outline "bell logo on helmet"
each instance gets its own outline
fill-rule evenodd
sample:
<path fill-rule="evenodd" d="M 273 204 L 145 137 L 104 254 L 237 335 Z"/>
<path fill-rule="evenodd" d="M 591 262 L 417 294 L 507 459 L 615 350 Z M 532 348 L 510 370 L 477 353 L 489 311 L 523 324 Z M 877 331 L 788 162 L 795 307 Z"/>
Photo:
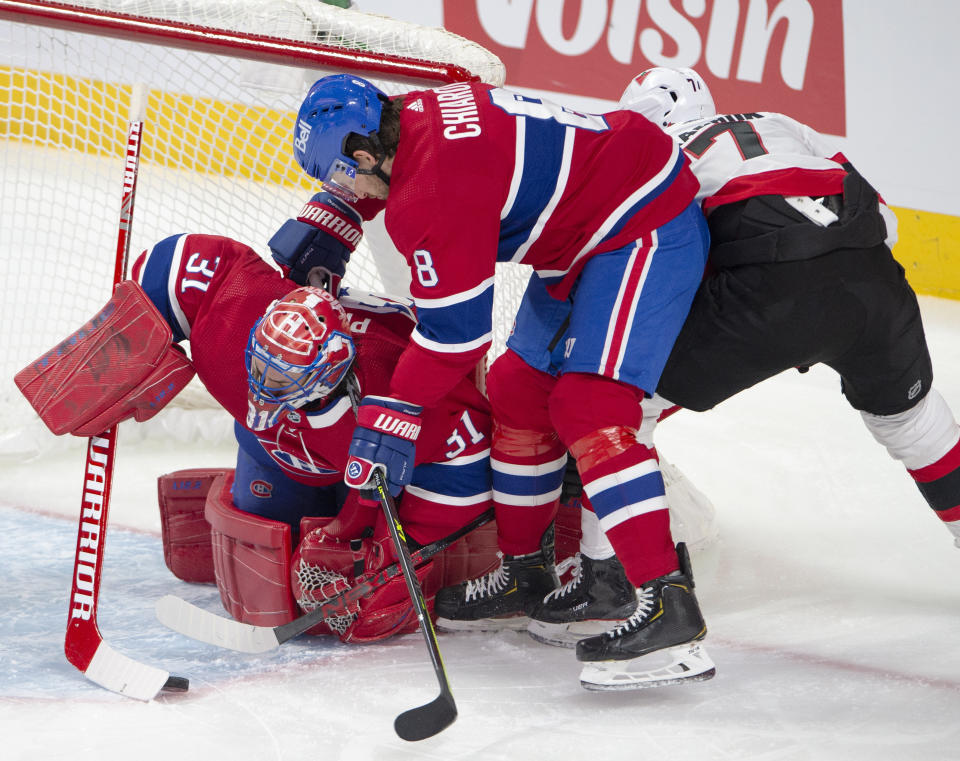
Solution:
<path fill-rule="evenodd" d="M 301 152 L 306 151 L 307 145 L 312 128 L 311 125 L 301 119 L 297 123 L 298 132 L 294 139 L 294 147 Z"/>

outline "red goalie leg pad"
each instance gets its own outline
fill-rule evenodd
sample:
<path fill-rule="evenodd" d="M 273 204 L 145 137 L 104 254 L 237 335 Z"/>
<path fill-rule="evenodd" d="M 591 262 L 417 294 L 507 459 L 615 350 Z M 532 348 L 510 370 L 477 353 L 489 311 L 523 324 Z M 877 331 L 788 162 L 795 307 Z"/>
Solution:
<path fill-rule="evenodd" d="M 118 284 L 112 298 L 87 324 L 18 373 L 15 378 L 18 387 L 50 430 L 56 434 L 71 433 L 82 436 L 97 435 L 115 423 L 132 416 L 142 421 L 154 415 L 189 381 L 193 373 L 188 360 L 171 348 L 172 330 L 138 284 L 128 280 Z"/>
<path fill-rule="evenodd" d="M 216 580 L 225 609 L 238 621 L 261 626 L 277 626 L 291 621 L 298 613 L 290 586 L 291 529 L 288 524 L 266 519 L 238 510 L 231 502 L 232 470 L 212 482 L 205 506 L 205 516 L 211 527 L 212 548 Z"/>
<path fill-rule="evenodd" d="M 160 511 L 164 559 L 169 570 L 179 579 L 190 582 L 216 582 L 213 559 L 210 526 L 204 515 L 207 496 L 215 479 L 228 474 L 232 477 L 233 471 L 228 469 L 187 469 L 163 475 L 158 478 L 158 499 Z"/>
<path fill-rule="evenodd" d="M 497 534 L 497 526 L 495 521 L 491 521 L 467 534 L 434 558 L 436 569 L 434 580 L 438 588 L 457 585 L 464 581 L 482 576 L 493 569 L 499 564 Z"/>

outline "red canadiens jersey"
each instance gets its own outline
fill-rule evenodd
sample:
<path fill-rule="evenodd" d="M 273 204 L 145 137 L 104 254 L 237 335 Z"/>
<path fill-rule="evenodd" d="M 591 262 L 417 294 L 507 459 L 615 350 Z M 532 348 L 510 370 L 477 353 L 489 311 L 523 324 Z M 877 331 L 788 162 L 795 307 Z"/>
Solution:
<path fill-rule="evenodd" d="M 248 412 L 247 383 L 244 354 L 251 329 L 273 301 L 292 291 L 296 285 L 283 277 L 250 248 L 234 240 L 217 236 L 185 234 L 169 237 L 144 253 L 134 266 L 134 276 L 172 326 L 175 340 L 189 339 L 191 357 L 198 376 L 213 397 L 242 425 Z M 350 399 L 346 394 L 314 411 L 294 410 L 269 430 L 254 433 L 268 454 L 296 481 L 313 485 L 324 485 L 341 481 L 356 420 Z M 340 300 L 348 314 L 358 355 L 353 368 L 361 394 L 386 395 L 394 366 L 406 346 L 415 323 L 411 309 L 404 303 L 368 294 L 353 296 L 344 288 Z M 475 385 L 463 378 L 441 402 L 425 412 L 417 449 L 417 464 L 444 460 L 451 447 L 448 441 L 467 413 L 481 431 L 488 425 L 488 404 Z"/>
<path fill-rule="evenodd" d="M 412 270 L 411 292 L 417 305 L 419 324 L 413 335 L 414 346 L 404 356 L 392 387 L 394 397 L 426 404 L 486 351 L 491 339 L 494 272 L 497 261 L 530 264 L 557 299 L 565 299 L 586 261 L 596 254 L 619 249 L 672 219 L 693 201 L 698 186 L 677 143 L 644 118 L 626 110 L 600 115 L 581 113 L 508 90 L 477 83 L 456 83 L 433 90 L 413 92 L 406 95 L 401 118 L 400 146 L 393 165 L 385 221 L 388 232 Z"/>
<path fill-rule="evenodd" d="M 670 126 L 666 131 L 680 141 L 701 187 L 697 198 L 706 209 L 760 195 L 810 196 L 817 197 L 841 193 L 846 170 L 840 165 L 847 159 L 829 147 L 825 138 L 807 126 L 783 114 L 760 112 L 754 113 L 722 115 Z"/>

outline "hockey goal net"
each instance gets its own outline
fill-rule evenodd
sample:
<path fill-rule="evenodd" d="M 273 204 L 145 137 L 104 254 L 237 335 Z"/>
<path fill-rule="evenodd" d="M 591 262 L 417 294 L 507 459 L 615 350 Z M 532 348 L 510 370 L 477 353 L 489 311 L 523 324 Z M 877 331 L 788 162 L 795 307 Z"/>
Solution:
<path fill-rule="evenodd" d="M 267 239 L 317 188 L 294 163 L 289 143 L 296 112 L 304 94 L 315 79 L 332 72 L 353 72 L 370 79 L 389 94 L 473 78 L 502 85 L 505 71 L 500 61 L 482 47 L 451 33 L 343 8 L 316 0 L 99 0 L 59 3 L 0 0 L 0 267 L 2 271 L 2 385 L 0 391 L 0 452 L 18 456 L 55 444 L 12 383 L 14 373 L 84 323 L 110 296 L 124 166 L 125 137 L 132 101 L 146 102 L 141 160 L 131 238 L 131 256 L 172 233 L 195 232 L 228 235 L 249 244 L 268 260 Z M 402 295 L 407 271 L 383 230 L 372 224 L 349 266 L 346 285 Z M 515 269 L 498 283 L 495 353 L 501 349 L 526 277 Z M 195 382 L 174 404 L 214 409 L 215 404 Z M 181 414 L 174 428 L 185 434 Z"/>

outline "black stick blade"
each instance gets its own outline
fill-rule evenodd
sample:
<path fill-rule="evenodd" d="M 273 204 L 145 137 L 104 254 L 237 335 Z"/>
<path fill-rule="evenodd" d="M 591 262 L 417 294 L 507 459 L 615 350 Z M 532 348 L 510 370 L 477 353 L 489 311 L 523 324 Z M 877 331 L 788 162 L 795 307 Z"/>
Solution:
<path fill-rule="evenodd" d="M 457 717 L 457 708 L 451 696 L 441 693 L 434 701 L 419 707 L 408 710 L 397 716 L 394 725 L 397 735 L 401 738 L 408 741 L 419 741 L 433 736 L 441 732 L 453 723 Z"/>
<path fill-rule="evenodd" d="M 167 692 L 186 692 L 189 688 L 189 682 L 188 678 L 170 675 L 161 689 L 161 690 Z"/>

